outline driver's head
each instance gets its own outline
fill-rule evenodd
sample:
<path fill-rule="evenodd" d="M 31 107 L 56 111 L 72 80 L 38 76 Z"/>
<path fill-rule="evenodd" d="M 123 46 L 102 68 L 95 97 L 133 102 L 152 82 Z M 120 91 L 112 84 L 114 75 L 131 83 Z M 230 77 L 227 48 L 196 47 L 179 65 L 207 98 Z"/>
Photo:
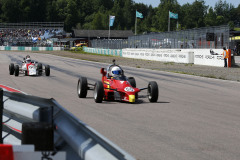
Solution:
<path fill-rule="evenodd" d="M 26 63 L 31 63 L 31 59 L 30 58 L 26 58 Z"/>
<path fill-rule="evenodd" d="M 116 66 L 114 66 L 111 71 L 111 75 L 114 77 L 116 77 L 122 75 L 122 69 L 121 71 L 120 67 Z"/>
<path fill-rule="evenodd" d="M 31 55 L 28 55 L 27 54 L 26 59 L 31 57 L 29 56 Z"/>

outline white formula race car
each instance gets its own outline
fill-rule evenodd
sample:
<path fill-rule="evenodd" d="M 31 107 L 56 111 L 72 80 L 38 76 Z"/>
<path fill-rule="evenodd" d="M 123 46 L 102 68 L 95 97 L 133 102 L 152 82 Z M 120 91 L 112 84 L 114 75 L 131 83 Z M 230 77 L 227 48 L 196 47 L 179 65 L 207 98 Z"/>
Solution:
<path fill-rule="evenodd" d="M 38 61 L 26 60 L 24 58 L 24 62 L 23 60 L 22 64 L 20 68 L 19 65 L 15 65 L 12 63 L 10 63 L 9 68 L 9 74 L 12 75 L 14 74 L 15 76 L 19 76 L 20 73 L 24 74 L 26 76 L 38 76 L 42 75 L 42 74 L 44 71 L 46 76 L 50 76 L 50 66 L 48 65 L 44 66 L 44 69 L 42 64 L 37 62 Z"/>

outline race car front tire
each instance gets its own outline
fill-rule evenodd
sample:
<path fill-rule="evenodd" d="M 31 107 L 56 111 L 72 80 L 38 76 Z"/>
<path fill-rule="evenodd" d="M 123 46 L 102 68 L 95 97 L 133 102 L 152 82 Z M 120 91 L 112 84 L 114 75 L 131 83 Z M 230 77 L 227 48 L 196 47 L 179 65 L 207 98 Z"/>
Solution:
<path fill-rule="evenodd" d="M 12 75 L 14 74 L 14 64 L 12 62 L 9 66 L 9 74 Z"/>
<path fill-rule="evenodd" d="M 14 73 L 15 71 L 15 76 L 19 76 L 19 66 L 17 65 L 15 65 L 14 69 L 15 67 L 14 71 L 15 69 Z"/>
<path fill-rule="evenodd" d="M 151 81 L 150 83 L 149 81 L 147 92 L 147 96 L 150 102 L 157 102 L 158 98 L 158 86 L 156 82 L 155 81 Z"/>
<path fill-rule="evenodd" d="M 77 89 L 77 93 L 79 98 L 86 98 L 87 94 L 88 88 L 87 78 L 85 77 L 80 77 L 78 81 Z"/>
<path fill-rule="evenodd" d="M 104 90 L 103 83 L 101 81 L 97 81 L 95 84 L 94 89 L 94 99 L 96 103 L 102 103 L 104 95 Z"/>

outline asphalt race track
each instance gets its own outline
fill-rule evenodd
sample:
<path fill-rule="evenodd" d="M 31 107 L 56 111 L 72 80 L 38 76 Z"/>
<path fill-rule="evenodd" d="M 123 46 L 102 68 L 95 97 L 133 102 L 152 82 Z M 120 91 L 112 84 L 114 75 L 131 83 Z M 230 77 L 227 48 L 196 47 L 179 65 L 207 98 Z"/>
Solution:
<path fill-rule="evenodd" d="M 240 154 L 240 83 L 178 74 L 134 68 L 122 66 L 125 71 L 125 76 L 132 76 L 136 78 L 137 87 L 141 88 L 146 87 L 149 81 L 157 81 L 159 88 L 159 98 L 157 103 L 149 103 L 147 98 L 145 97 L 146 91 L 140 93 L 140 100 L 135 104 L 112 102 L 104 102 L 100 104 L 96 104 L 93 99 L 93 92 L 89 91 L 86 99 L 79 99 L 77 95 L 77 83 L 79 75 L 87 77 L 90 84 L 101 79 L 100 68 L 108 66 L 106 64 L 77 60 L 42 54 L 1 51 L 0 54 L 0 84 L 6 85 L 20 90 L 26 93 L 46 98 L 54 98 L 63 106 L 84 122 L 95 129 L 100 133 L 125 150 L 139 160 L 239 160 Z M 51 73 L 50 77 L 43 76 L 39 77 L 27 77 L 23 75 L 17 77 L 9 75 L 8 67 L 11 62 L 19 64 L 28 53 L 31 57 L 32 59 L 51 66 Z"/>

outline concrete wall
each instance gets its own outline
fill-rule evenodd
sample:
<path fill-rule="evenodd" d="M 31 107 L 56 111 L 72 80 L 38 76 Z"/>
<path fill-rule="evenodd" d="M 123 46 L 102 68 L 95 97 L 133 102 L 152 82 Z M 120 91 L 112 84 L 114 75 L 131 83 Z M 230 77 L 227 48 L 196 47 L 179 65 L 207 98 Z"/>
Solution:
<path fill-rule="evenodd" d="M 222 67 L 224 66 L 224 62 L 223 57 L 221 54 L 223 53 L 223 50 L 221 49 L 212 49 L 212 50 L 214 54 L 219 54 L 217 55 L 211 55 L 210 53 L 210 49 L 195 49 L 194 52 L 194 64 L 199 65 L 204 65 L 213 66 Z"/>
<path fill-rule="evenodd" d="M 125 57 L 130 58 L 132 58 L 150 60 L 165 62 L 186 63 L 192 63 L 198 65 L 203 65 L 212 66 L 223 67 L 224 65 L 224 61 L 222 55 L 223 50 L 221 49 L 150 49 L 128 48 L 120 50 L 102 49 L 96 48 L 92 48 L 84 47 L 84 51 L 86 52 L 100 54 Z"/>
<path fill-rule="evenodd" d="M 122 51 L 123 57 L 132 58 L 143 59 L 148 60 L 152 60 L 166 62 L 185 63 L 194 63 L 194 53 L 190 50 L 171 49 L 123 49 Z"/>

